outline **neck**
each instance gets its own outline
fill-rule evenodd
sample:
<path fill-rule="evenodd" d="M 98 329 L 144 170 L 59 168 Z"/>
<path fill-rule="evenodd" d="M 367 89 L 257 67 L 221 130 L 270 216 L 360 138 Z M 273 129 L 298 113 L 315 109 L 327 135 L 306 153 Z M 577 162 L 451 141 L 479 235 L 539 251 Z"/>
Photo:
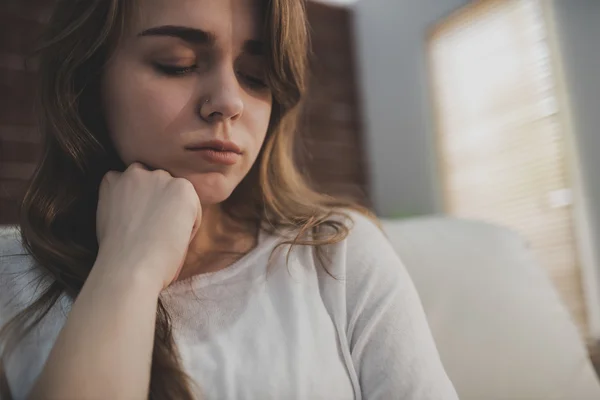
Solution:
<path fill-rule="evenodd" d="M 191 276 L 203 273 L 210 272 L 225 268 L 256 246 L 257 238 L 257 227 L 235 221 L 224 212 L 219 204 L 202 207 L 202 221 L 199 229 L 189 246 L 185 261 L 179 279 L 184 279 Z"/>

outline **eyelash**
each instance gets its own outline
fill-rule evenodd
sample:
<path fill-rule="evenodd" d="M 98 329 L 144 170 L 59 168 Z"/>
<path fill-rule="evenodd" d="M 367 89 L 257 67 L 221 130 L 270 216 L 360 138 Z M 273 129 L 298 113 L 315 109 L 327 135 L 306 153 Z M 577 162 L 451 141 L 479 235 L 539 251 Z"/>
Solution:
<path fill-rule="evenodd" d="M 266 89 L 268 86 L 264 80 L 254 77 L 253 76 L 241 73 L 238 72 L 238 76 L 239 74 L 246 82 L 251 88 L 258 90 L 262 89 Z"/>
<path fill-rule="evenodd" d="M 196 65 L 182 67 L 166 65 L 159 64 L 155 64 L 155 68 L 161 73 L 170 76 L 182 76 L 188 74 L 196 69 Z"/>
<path fill-rule="evenodd" d="M 182 77 L 194 71 L 198 67 L 195 65 L 182 67 L 166 65 L 159 64 L 155 64 L 156 69 L 161 73 L 173 77 Z M 263 80 L 254 77 L 250 75 L 238 72 L 238 75 L 242 77 L 250 88 L 258 90 L 267 88 L 269 86 Z"/>

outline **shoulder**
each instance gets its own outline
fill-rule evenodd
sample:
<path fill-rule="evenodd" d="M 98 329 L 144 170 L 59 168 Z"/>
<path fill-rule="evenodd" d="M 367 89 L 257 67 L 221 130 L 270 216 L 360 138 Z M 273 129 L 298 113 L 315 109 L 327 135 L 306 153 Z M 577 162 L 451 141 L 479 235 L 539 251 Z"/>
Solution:
<path fill-rule="evenodd" d="M 10 226 L 0 225 L 0 256 L 18 254 L 22 252 L 23 248 L 20 237 L 20 232 L 18 228 L 14 226 Z"/>
<path fill-rule="evenodd" d="M 350 232 L 343 241 L 334 245 L 329 257 L 331 270 L 331 274 L 341 285 L 323 285 L 328 290 L 335 291 L 344 303 L 338 311 L 346 316 L 347 334 L 353 349 L 360 338 L 365 340 L 379 334 L 385 335 L 386 326 L 399 326 L 404 324 L 421 326 L 424 320 L 422 307 L 420 300 L 408 271 L 382 229 L 378 226 L 378 222 L 364 215 L 354 212 L 346 212 L 348 216 L 346 224 Z M 379 328 L 370 331 L 366 328 L 376 323 Z"/>
<path fill-rule="evenodd" d="M 378 219 L 374 216 L 369 216 L 353 210 L 345 210 L 344 213 L 347 217 L 343 223 L 348 229 L 348 234 L 344 241 L 344 250 L 355 260 L 359 260 L 364 263 L 380 260 L 384 258 L 392 256 L 396 258 L 396 254 L 391 244 L 383 230 Z"/>
<path fill-rule="evenodd" d="M 9 318 L 25 307 L 40 294 L 43 288 L 46 277 L 39 268 L 36 267 L 32 257 L 26 250 L 22 244 L 19 229 L 12 227 L 0 227 L 0 327 Z"/>
<path fill-rule="evenodd" d="M 380 226 L 380 222 L 375 216 L 371 217 L 353 210 L 344 211 L 348 217 L 345 223 L 349 230 L 346 240 L 351 251 L 358 251 L 362 253 L 367 257 L 375 255 L 375 253 L 369 250 L 373 248 L 377 249 L 388 246 L 389 242 Z"/>
<path fill-rule="evenodd" d="M 389 279 L 399 279 L 404 272 L 404 268 L 396 252 L 381 227 L 379 222 L 375 217 L 371 217 L 353 210 L 341 210 L 346 217 L 335 217 L 348 228 L 348 235 L 342 242 L 331 246 L 328 251 L 332 257 L 334 273 L 341 273 L 345 279 L 364 281 L 374 278 L 383 282 Z"/>
<path fill-rule="evenodd" d="M 31 268 L 32 259 L 22 244 L 20 232 L 18 228 L 14 227 L 4 227 L 0 226 L 0 283 L 6 283 L 11 280 L 11 278 L 24 273 Z"/>

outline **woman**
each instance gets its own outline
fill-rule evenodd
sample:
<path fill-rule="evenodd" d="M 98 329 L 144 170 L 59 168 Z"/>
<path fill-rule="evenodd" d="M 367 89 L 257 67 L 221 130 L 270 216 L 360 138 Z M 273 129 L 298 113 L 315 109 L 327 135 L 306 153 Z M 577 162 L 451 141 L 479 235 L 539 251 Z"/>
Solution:
<path fill-rule="evenodd" d="M 361 209 L 311 191 L 293 166 L 292 146 L 298 108 L 305 90 L 307 34 L 302 0 L 137 0 L 63 0 L 56 6 L 41 53 L 40 122 L 45 138 L 43 156 L 23 202 L 20 225 L 23 250 L 16 240 L 3 251 L 0 319 L 4 352 L 4 397 L 68 399 L 445 399 L 457 398 L 441 364 L 419 301 L 407 273 L 383 235 Z"/>

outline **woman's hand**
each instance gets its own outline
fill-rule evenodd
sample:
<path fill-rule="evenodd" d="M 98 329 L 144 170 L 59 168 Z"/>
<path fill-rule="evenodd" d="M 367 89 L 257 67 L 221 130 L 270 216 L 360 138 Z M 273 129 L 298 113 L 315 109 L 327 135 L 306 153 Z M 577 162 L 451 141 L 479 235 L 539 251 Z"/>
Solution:
<path fill-rule="evenodd" d="M 186 179 L 172 177 L 168 172 L 161 170 L 150 171 L 138 163 L 132 163 L 124 173 L 110 171 L 104 177 L 100 186 L 97 214 L 97 235 L 99 246 L 98 258 L 94 268 L 113 269 L 107 272 L 114 273 L 121 268 L 132 268 L 136 271 L 118 271 L 130 273 L 134 276 L 143 275 L 157 285 L 158 289 L 163 289 L 176 279 L 184 262 L 188 247 L 200 225 L 202 212 L 199 200 L 193 185 Z"/>

